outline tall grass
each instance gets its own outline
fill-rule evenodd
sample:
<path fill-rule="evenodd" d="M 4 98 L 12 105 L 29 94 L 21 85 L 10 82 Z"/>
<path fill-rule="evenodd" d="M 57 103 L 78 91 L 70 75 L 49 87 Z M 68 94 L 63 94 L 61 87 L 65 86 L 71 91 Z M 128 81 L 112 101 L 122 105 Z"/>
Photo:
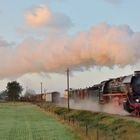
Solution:
<path fill-rule="evenodd" d="M 78 125 L 79 126 L 77 130 L 81 133 L 81 135 L 85 136 L 85 139 L 91 139 L 95 140 L 99 138 L 100 136 L 100 140 L 106 140 L 104 139 L 111 140 L 125 140 L 123 139 L 132 140 L 140 140 L 140 121 L 136 121 L 132 119 L 132 120 L 127 117 L 123 117 L 123 116 L 107 114 L 108 113 L 92 112 L 88 111 L 78 110 L 71 109 L 69 113 L 67 109 L 68 108 L 60 107 L 55 105 L 39 104 L 40 107 L 49 112 L 53 112 L 53 113 L 58 115 L 61 119 L 65 120 L 69 123 L 70 122 L 77 124 L 72 126 L 74 127 Z"/>

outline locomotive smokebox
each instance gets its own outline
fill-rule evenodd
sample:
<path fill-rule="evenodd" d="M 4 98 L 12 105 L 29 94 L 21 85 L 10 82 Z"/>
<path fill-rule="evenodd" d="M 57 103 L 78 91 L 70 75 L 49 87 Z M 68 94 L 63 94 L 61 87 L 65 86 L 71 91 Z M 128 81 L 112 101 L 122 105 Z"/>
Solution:
<path fill-rule="evenodd" d="M 140 71 L 134 71 L 134 76 L 140 76 Z"/>

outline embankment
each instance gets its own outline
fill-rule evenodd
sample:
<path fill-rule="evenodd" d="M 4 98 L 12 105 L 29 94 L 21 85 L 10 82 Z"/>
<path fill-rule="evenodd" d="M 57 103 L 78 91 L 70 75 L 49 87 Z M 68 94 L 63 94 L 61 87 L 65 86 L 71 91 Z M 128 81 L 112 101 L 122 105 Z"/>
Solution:
<path fill-rule="evenodd" d="M 105 113 L 95 112 L 80 110 L 70 109 L 72 110 L 68 111 L 67 108 L 54 105 L 50 104 L 37 104 L 46 111 L 54 114 L 57 115 L 60 120 L 68 125 L 74 129 L 78 133 L 83 136 L 84 139 L 93 140 L 125 140 L 123 139 L 130 140 L 140 140 L 140 122 L 138 119 L 138 117 L 136 120 L 127 116 L 113 115 Z"/>

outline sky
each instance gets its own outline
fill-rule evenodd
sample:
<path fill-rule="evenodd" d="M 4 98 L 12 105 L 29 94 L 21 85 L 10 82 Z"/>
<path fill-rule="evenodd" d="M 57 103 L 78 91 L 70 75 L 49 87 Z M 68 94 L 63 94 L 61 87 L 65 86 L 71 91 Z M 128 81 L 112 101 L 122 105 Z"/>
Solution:
<path fill-rule="evenodd" d="M 11 0 L 13 1 L 6 0 L 4 1 L 0 1 L 0 73 L 0 92 L 6 88 L 7 82 L 16 80 L 22 84 L 25 93 L 25 89 L 33 89 L 36 93 L 40 93 L 40 83 L 43 82 L 43 91 L 58 91 L 62 93 L 66 87 L 66 69 L 70 68 L 70 88 L 82 88 L 92 86 L 106 79 L 132 74 L 136 70 L 140 70 L 140 46 L 139 48 L 140 40 L 140 12 L 139 8 L 140 4 L 139 0 L 132 1 L 130 0 L 77 0 L 39 0 L 37 1 L 33 0 L 27 1 Z"/>

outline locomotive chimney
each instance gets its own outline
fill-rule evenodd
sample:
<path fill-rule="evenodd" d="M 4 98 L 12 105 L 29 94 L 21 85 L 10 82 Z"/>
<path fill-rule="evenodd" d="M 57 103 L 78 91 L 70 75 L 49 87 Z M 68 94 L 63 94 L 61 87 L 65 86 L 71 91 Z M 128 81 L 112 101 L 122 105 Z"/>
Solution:
<path fill-rule="evenodd" d="M 134 71 L 134 76 L 140 76 L 140 71 Z"/>

